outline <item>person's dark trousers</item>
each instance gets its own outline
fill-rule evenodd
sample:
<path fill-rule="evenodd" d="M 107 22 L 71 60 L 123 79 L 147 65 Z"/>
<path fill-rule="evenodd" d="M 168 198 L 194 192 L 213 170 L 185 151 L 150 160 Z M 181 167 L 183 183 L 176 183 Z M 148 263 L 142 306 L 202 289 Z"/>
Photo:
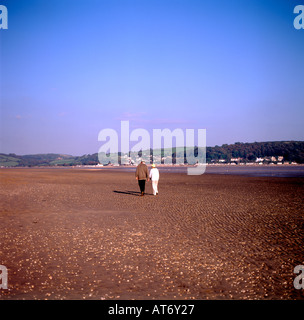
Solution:
<path fill-rule="evenodd" d="M 138 180 L 138 182 L 142 196 L 144 194 L 145 190 L 145 184 L 146 180 Z"/>

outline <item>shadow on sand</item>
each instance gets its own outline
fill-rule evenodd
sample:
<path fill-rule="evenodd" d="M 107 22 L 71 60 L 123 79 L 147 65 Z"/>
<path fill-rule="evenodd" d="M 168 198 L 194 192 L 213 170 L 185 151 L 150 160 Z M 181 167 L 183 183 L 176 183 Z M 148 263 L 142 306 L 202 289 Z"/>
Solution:
<path fill-rule="evenodd" d="M 136 196 L 140 196 L 141 194 L 141 192 L 137 191 L 123 191 L 113 190 L 114 193 L 125 194 Z M 146 193 L 145 191 L 145 196 L 147 195 L 151 195 L 153 194 Z"/>

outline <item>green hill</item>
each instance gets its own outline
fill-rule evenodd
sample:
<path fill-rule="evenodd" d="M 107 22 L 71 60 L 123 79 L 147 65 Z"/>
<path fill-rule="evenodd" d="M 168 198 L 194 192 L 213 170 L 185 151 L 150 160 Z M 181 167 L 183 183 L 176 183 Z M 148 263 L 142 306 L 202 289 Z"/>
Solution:
<path fill-rule="evenodd" d="M 263 142 L 245 143 L 237 142 L 233 144 L 223 144 L 222 146 L 206 147 L 206 159 L 207 163 L 222 162 L 228 162 L 235 161 L 236 163 L 261 161 L 265 163 L 281 161 L 289 163 L 294 162 L 304 164 L 304 141 L 273 141 L 271 142 Z M 0 154 L 0 167 L 20 167 L 43 166 L 62 166 L 85 165 L 95 165 L 99 163 L 98 153 L 79 156 L 74 156 L 62 154 L 40 154 L 30 155 Z M 162 151 L 162 157 L 171 157 L 174 164 L 176 158 L 186 160 L 186 155 L 185 148 L 180 148 L 166 149 Z M 100 158 L 103 164 L 111 163 L 111 158 L 105 154 L 101 154 Z M 142 151 L 147 154 L 153 155 L 153 149 Z M 193 151 L 191 156 L 196 156 L 196 150 Z M 154 153 L 159 155 L 159 152 Z"/>

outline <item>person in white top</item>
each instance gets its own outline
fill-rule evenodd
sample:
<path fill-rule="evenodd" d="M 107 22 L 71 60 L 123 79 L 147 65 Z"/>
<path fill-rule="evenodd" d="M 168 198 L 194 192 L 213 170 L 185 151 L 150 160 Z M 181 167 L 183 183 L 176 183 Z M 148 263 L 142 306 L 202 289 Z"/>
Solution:
<path fill-rule="evenodd" d="M 149 175 L 152 182 L 153 194 L 154 195 L 158 195 L 158 187 L 159 175 L 159 171 L 155 166 L 155 164 L 152 164 L 152 169 L 151 167 L 150 173 Z"/>

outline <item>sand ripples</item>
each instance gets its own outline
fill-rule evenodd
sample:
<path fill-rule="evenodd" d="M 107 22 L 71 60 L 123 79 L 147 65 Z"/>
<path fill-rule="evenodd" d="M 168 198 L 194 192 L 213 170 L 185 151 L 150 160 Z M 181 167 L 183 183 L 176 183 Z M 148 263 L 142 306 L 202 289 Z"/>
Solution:
<path fill-rule="evenodd" d="M 147 196 L 138 197 L 138 188 L 133 173 L 121 173 L 91 172 L 83 170 L 32 170 L 3 171 L 2 188 L 0 193 L 2 232 L 0 236 L 1 244 L 1 263 L 8 266 L 12 278 L 10 282 L 13 287 L 4 297 L 62 299 L 74 298 L 99 299 L 157 298 L 204 299 L 284 299 L 301 298 L 301 293 L 293 288 L 293 270 L 296 265 L 303 263 L 304 256 L 303 243 L 303 179 L 277 179 L 206 175 L 197 177 L 180 174 L 162 174 L 159 186 L 160 196 L 151 196 L 151 185 L 147 184 Z"/>

